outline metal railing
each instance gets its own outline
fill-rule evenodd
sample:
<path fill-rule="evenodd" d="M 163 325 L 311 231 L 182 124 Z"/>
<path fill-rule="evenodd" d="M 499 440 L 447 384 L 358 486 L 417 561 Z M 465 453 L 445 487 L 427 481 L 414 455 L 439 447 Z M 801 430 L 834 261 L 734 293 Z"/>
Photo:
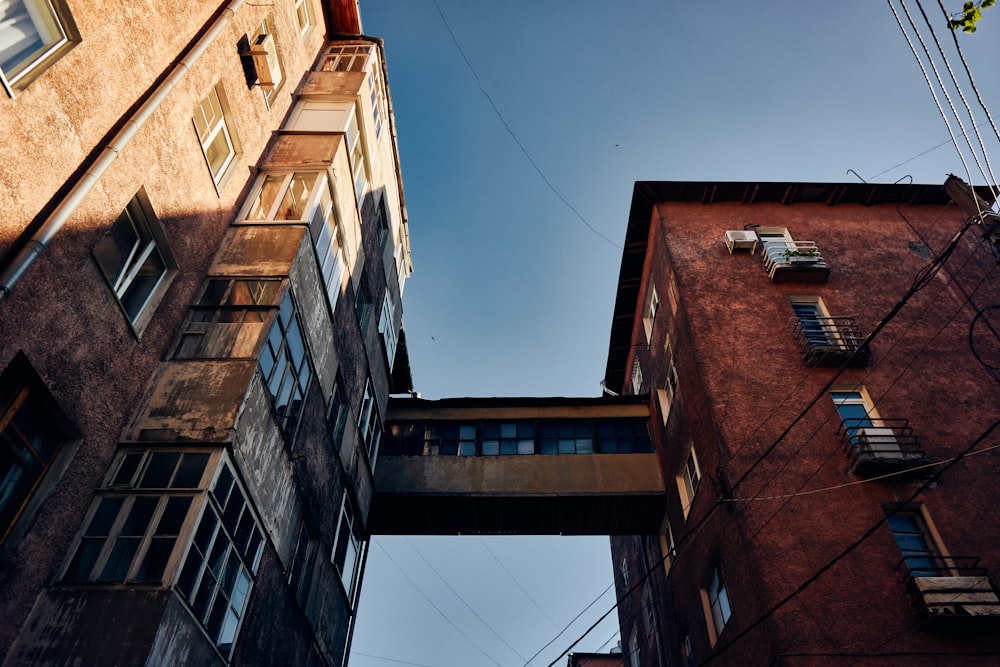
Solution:
<path fill-rule="evenodd" d="M 909 425 L 907 419 L 887 419 L 866 417 L 866 418 L 843 419 L 839 431 L 839 435 L 849 458 L 852 470 L 857 475 L 862 476 L 915 467 L 923 464 L 928 461 L 917 436 Z"/>
<path fill-rule="evenodd" d="M 850 359 L 852 366 L 865 366 L 870 358 L 870 352 L 867 347 L 863 347 L 865 337 L 853 316 L 818 316 L 800 317 L 796 316 L 789 319 L 789 329 L 800 346 L 806 366 L 839 366 Z"/>

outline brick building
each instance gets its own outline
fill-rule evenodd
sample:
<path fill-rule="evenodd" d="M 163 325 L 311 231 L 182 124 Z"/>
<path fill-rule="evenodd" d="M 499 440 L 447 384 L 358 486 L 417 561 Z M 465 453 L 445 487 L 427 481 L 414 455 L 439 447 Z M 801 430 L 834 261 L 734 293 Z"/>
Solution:
<path fill-rule="evenodd" d="M 999 461 L 989 449 L 999 444 L 995 309 L 1000 300 L 995 233 L 955 205 L 940 185 L 782 183 L 638 182 L 633 195 L 610 340 L 606 385 L 620 394 L 649 395 L 653 439 L 668 488 L 667 522 L 660 535 L 612 538 L 623 650 L 627 665 L 994 665 L 1000 655 L 999 606 L 990 578 L 1000 567 L 1000 533 L 993 518 Z M 962 185 L 951 179 L 948 188 L 961 201 Z"/>
<path fill-rule="evenodd" d="M 408 232 L 382 44 L 362 34 L 356 1 L 287 0 L 263 4 L 203 1 L 144 5 L 18 0 L 0 7 L 0 133 L 0 197 L 6 214 L 0 224 L 0 534 L 0 663 L 12 665 L 96 664 L 254 664 L 339 665 L 346 661 L 363 562 L 374 467 L 388 393 L 411 387 L 401 328 L 401 293 L 410 269 Z"/>

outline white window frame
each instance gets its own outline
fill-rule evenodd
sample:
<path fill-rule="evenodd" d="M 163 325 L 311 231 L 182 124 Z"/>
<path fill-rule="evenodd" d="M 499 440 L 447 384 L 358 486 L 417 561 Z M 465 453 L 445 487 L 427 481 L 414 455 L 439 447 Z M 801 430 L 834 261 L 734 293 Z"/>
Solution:
<path fill-rule="evenodd" d="M 701 589 L 702 597 L 709 637 L 710 645 L 714 647 L 732 615 L 732 610 L 725 578 L 721 567 L 717 564 L 713 567 L 711 576 L 705 588 Z"/>
<path fill-rule="evenodd" d="M 313 0 L 294 0 L 294 7 L 299 28 L 300 35 L 304 40 L 316 26 L 316 18 L 315 9 L 313 5 Z"/>
<path fill-rule="evenodd" d="M 671 567 L 673 562 L 676 557 L 676 545 L 669 519 L 665 519 L 665 531 L 659 536 L 661 549 L 662 559 L 665 573 L 669 573 Z"/>
<path fill-rule="evenodd" d="M 331 311 L 335 311 L 348 269 L 348 254 L 332 178 L 327 171 L 276 172 L 261 173 L 239 216 L 238 221 L 252 221 L 308 224 L 310 231 L 315 257 Z M 308 192 L 302 197 L 301 188 L 308 186 Z M 264 201 L 264 196 L 271 197 L 269 202 Z"/>
<path fill-rule="evenodd" d="M 368 454 L 370 469 L 374 472 L 380 441 L 382 436 L 383 428 L 379 414 L 379 410 L 370 377 L 366 382 L 365 389 L 359 411 L 358 427 L 360 438 L 364 445 Z"/>
<path fill-rule="evenodd" d="M 665 365 L 663 385 L 657 391 L 658 400 L 659 402 L 662 421 L 665 426 L 668 421 L 671 409 L 676 402 L 679 391 L 679 378 L 674 359 L 674 354 L 669 335 L 664 346 L 664 353 Z"/>
<path fill-rule="evenodd" d="M 0 84 L 12 98 L 80 41 L 80 36 L 65 0 L 8 0 L 0 11 L 0 65 Z"/>
<path fill-rule="evenodd" d="M 382 335 L 388 362 L 388 370 L 391 374 L 394 362 L 398 340 L 398 334 L 394 322 L 393 314 L 394 310 L 394 303 L 388 290 L 386 290 L 383 301 L 383 305 L 378 325 L 379 333 Z"/>
<path fill-rule="evenodd" d="M 655 286 L 651 285 L 648 293 L 644 310 L 643 323 L 647 341 L 647 347 L 652 343 L 652 334 L 655 324 L 655 320 L 659 307 L 659 298 Z"/>
<path fill-rule="evenodd" d="M 137 336 L 141 334 L 177 272 L 177 265 L 166 241 L 164 233 L 152 210 L 144 190 L 140 189 L 95 247 L 92 252 L 119 305 Z M 129 247 L 118 247 L 118 241 L 130 232 L 132 237 Z M 148 280 L 151 276 L 145 274 L 153 270 L 156 274 L 152 282 Z M 137 294 L 138 300 L 132 301 Z"/>
<path fill-rule="evenodd" d="M 676 481 L 684 517 L 687 518 L 699 488 L 701 479 L 701 472 L 693 442 L 688 451 L 681 468 L 676 476 Z"/>
<path fill-rule="evenodd" d="M 634 357 L 633 360 L 631 375 L 631 381 L 632 393 L 636 395 L 640 394 L 642 389 L 643 379 L 641 364 L 638 357 Z"/>
<path fill-rule="evenodd" d="M 349 498 L 345 493 L 342 503 L 337 525 L 336 536 L 331 553 L 330 559 L 339 575 L 350 606 L 353 608 L 356 597 L 358 580 L 364 545 L 357 513 Z M 343 559 L 338 558 L 338 548 L 344 546 Z"/>
<path fill-rule="evenodd" d="M 212 176 L 215 186 L 220 189 L 234 169 L 236 163 L 241 154 L 240 144 L 232 126 L 229 107 L 222 84 L 219 81 L 199 103 L 192 119 L 207 166 Z M 227 150 L 225 157 L 219 164 L 214 166 L 209 156 L 210 150 L 221 135 Z"/>

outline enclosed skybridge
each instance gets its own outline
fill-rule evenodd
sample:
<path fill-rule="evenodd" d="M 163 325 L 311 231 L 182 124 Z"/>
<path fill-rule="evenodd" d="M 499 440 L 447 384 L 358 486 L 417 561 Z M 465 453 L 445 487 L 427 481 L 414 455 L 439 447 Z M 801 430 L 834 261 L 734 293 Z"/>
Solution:
<path fill-rule="evenodd" d="M 375 472 L 375 491 L 368 523 L 371 534 L 570 534 L 579 535 L 654 534 L 662 531 L 665 513 L 665 487 L 657 456 L 650 438 L 648 396 L 591 398 L 459 398 L 433 401 L 407 398 L 390 400 L 384 439 Z"/>

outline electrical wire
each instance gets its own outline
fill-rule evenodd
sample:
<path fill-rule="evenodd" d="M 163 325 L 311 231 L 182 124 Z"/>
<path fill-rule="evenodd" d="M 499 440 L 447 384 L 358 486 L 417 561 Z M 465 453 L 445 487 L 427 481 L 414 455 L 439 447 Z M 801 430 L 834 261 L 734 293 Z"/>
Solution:
<path fill-rule="evenodd" d="M 473 640 L 443 612 L 419 586 L 413 580 L 409 575 L 389 553 L 380 542 L 374 542 L 378 547 L 420 594 L 443 619 L 450 625 L 467 641 L 491 662 L 499 667 L 503 666 L 498 662 Z"/>
<path fill-rule="evenodd" d="M 414 544 L 409 537 L 405 537 L 406 541 L 410 546 L 438 578 L 481 623 L 498 639 L 520 659 L 524 661 L 524 657 L 493 628 L 491 624 L 486 621 L 448 582 L 437 570 L 433 565 Z"/>
<path fill-rule="evenodd" d="M 577 620 L 602 598 L 616 585 L 613 580 L 606 589 L 571 620 L 556 636 L 537 651 L 522 667 L 528 667 L 532 661 L 546 649 L 550 646 L 564 633 L 571 627 L 573 623 Z M 577 643 L 599 624 L 608 614 L 606 613 L 593 625 L 573 645 Z M 565 654 L 565 652 L 555 659 L 557 660 Z"/>
<path fill-rule="evenodd" d="M 558 625 L 544 610 L 525 588 L 521 583 L 510 571 L 497 556 L 482 537 L 478 538 L 482 545 L 508 576 L 535 607 L 549 622 L 554 628 L 558 629 Z"/>
<path fill-rule="evenodd" d="M 619 250 L 623 248 L 613 241 L 595 227 L 564 197 L 550 180 L 537 163 L 503 116 L 492 97 L 485 88 L 479 75 L 464 51 L 448 22 L 437 0 L 433 0 L 436 10 L 461 57 L 476 81 L 479 90 L 486 99 L 501 124 L 534 170 L 553 194 L 594 234 L 602 239 L 613 247 Z"/>
<path fill-rule="evenodd" d="M 900 503 L 897 508 L 888 511 L 859 537 L 841 551 L 795 589 L 784 597 L 761 616 L 728 640 L 726 644 L 717 647 L 713 654 L 698 665 L 706 665 L 717 659 L 736 644 L 741 639 L 755 629 L 814 583 L 841 560 L 852 553 L 893 516 L 897 514 L 902 508 L 911 503 L 933 484 L 937 483 L 941 476 L 968 455 L 1000 425 L 1000 419 L 992 423 L 988 428 L 967 447 L 942 468 L 922 483 L 907 499 Z"/>

